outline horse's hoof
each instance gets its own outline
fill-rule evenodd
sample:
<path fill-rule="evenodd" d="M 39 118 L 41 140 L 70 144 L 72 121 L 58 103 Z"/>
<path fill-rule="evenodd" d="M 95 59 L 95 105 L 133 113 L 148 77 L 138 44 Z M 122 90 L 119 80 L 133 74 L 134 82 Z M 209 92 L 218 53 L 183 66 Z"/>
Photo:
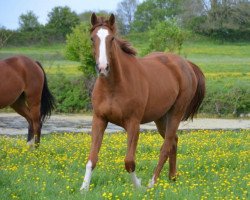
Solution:
<path fill-rule="evenodd" d="M 150 180 L 149 181 L 147 188 L 150 189 L 154 187 L 155 183 L 154 178 L 153 178 Z"/>
<path fill-rule="evenodd" d="M 141 178 L 137 178 L 136 182 L 134 184 L 135 188 L 141 188 L 142 187 L 141 182 Z"/>
<path fill-rule="evenodd" d="M 83 193 L 87 191 L 89 191 L 89 184 L 88 184 L 85 182 L 84 181 L 80 189 L 80 192 Z"/>

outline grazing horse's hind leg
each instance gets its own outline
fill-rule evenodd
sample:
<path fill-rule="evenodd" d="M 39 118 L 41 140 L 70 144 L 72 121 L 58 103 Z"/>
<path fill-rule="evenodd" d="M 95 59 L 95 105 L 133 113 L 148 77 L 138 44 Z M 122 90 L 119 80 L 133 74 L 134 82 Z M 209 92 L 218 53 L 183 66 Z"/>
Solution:
<path fill-rule="evenodd" d="M 32 131 L 33 133 L 32 123 L 30 115 L 29 109 L 26 104 L 25 101 L 25 99 L 24 92 L 11 106 L 17 113 L 24 117 L 27 121 L 29 126 L 28 129 L 28 137 L 27 139 L 28 145 L 29 143 L 32 138 Z"/>
<path fill-rule="evenodd" d="M 14 104 L 11 105 L 11 106 L 15 111 L 26 119 L 29 125 L 28 132 L 28 139 L 27 144 L 30 146 L 34 146 L 32 145 L 37 144 L 38 145 L 40 141 L 41 130 L 40 113 L 40 101 L 37 100 L 35 96 L 35 98 L 26 98 L 24 94 L 24 92 L 17 100 Z M 26 102 L 27 99 L 27 104 Z"/>
<path fill-rule="evenodd" d="M 33 103 L 33 102 L 29 104 L 30 112 L 32 127 L 33 128 L 31 132 L 31 136 L 32 140 L 31 138 L 32 142 L 34 140 L 36 146 L 38 146 L 40 142 L 41 130 L 41 128 L 42 124 L 41 126 L 40 109 L 40 103 Z"/>

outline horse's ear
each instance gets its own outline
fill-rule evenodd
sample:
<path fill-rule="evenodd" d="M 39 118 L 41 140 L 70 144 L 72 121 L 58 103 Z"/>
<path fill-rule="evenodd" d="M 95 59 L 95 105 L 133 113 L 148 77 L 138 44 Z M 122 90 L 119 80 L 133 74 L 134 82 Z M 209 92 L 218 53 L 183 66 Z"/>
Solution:
<path fill-rule="evenodd" d="M 112 27 L 113 26 L 115 22 L 115 18 L 114 14 L 111 14 L 110 18 L 109 19 L 109 23 Z"/>
<path fill-rule="evenodd" d="M 91 24 L 94 26 L 97 22 L 97 17 L 95 13 L 92 13 L 91 18 Z"/>

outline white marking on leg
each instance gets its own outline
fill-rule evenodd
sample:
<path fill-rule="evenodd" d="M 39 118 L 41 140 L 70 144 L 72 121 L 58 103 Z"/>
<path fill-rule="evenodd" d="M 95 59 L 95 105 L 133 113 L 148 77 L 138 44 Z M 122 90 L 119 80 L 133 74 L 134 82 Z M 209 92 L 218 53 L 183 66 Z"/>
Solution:
<path fill-rule="evenodd" d="M 35 138 L 33 137 L 32 139 L 27 142 L 27 145 L 31 147 L 35 145 Z"/>
<path fill-rule="evenodd" d="M 153 188 L 155 183 L 155 179 L 154 181 L 155 176 L 155 174 L 149 182 L 148 187 L 149 188 Z"/>
<path fill-rule="evenodd" d="M 81 190 L 89 190 L 89 187 L 91 179 L 92 171 L 92 164 L 91 160 L 89 160 L 86 165 L 86 169 L 85 173 L 84 180 L 80 189 Z"/>
<path fill-rule="evenodd" d="M 97 35 L 98 36 L 100 40 L 99 53 L 99 68 L 102 69 L 106 69 L 108 63 L 107 59 L 106 48 L 106 41 L 105 43 L 106 38 L 109 34 L 107 29 L 100 28 L 102 29 L 98 30 Z"/>
<path fill-rule="evenodd" d="M 134 186 L 138 188 L 139 187 L 141 187 L 141 179 L 137 178 L 136 173 L 134 172 L 129 173 L 131 174 L 132 181 L 134 185 Z"/>

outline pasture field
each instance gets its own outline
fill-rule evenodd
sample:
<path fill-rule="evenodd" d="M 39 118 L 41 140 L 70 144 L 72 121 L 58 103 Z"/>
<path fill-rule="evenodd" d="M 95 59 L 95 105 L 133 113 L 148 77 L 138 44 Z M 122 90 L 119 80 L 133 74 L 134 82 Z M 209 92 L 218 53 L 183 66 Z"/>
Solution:
<path fill-rule="evenodd" d="M 198 38 L 184 43 L 183 48 L 179 54 L 198 65 L 204 72 L 206 79 L 206 85 L 207 91 L 206 96 L 200 111 L 207 116 L 220 116 L 233 117 L 250 113 L 250 42 L 227 43 L 221 44 L 211 41 L 206 38 Z M 84 87 L 83 73 L 79 70 L 81 63 L 67 60 L 64 56 L 64 52 L 65 44 L 53 44 L 49 46 L 11 47 L 0 49 L 0 59 L 8 57 L 12 55 L 23 54 L 40 61 L 44 67 L 46 72 L 49 76 L 48 80 L 53 92 L 58 100 L 58 103 L 56 112 L 82 112 L 89 111 L 90 106 L 89 99 L 85 98 L 89 93 Z M 147 34 L 131 34 L 126 38 L 138 51 L 139 56 L 142 56 L 147 48 L 148 40 Z M 85 99 L 84 102 L 79 102 L 79 99 Z M 56 83 L 58 79 L 61 83 Z"/>
<path fill-rule="evenodd" d="M 249 199 L 250 173 L 249 175 L 250 168 L 249 164 L 250 158 L 250 130 L 226 131 L 215 131 L 201 130 L 199 131 L 191 131 L 179 132 L 178 161 L 178 172 L 177 181 L 174 182 L 167 179 L 168 164 L 165 165 L 158 182 L 152 189 L 147 189 L 146 185 L 151 178 L 158 159 L 160 147 L 163 141 L 159 134 L 153 132 L 141 133 L 137 151 L 137 164 L 136 168 L 137 174 L 142 180 L 143 187 L 139 189 L 134 189 L 131 183 L 130 177 L 124 168 L 124 158 L 126 151 L 126 135 L 122 133 L 112 134 L 105 134 L 97 167 L 94 172 L 89 192 L 80 193 L 79 189 L 83 179 L 91 139 L 90 135 L 85 133 L 79 134 L 68 133 L 44 135 L 42 138 L 40 148 L 33 150 L 29 150 L 26 145 L 25 138 L 21 136 L 12 137 L 6 136 L 0 136 L 0 199 L 21 199 L 25 200 L 34 199 L 112 199 L 188 199 L 196 200 L 201 199 Z"/>
<path fill-rule="evenodd" d="M 207 39 L 199 39 L 196 41 L 188 41 L 184 43 L 183 48 L 180 53 L 182 57 L 185 57 L 199 66 L 200 66 L 207 76 L 207 77 L 219 76 L 219 78 L 226 77 L 231 77 L 250 76 L 250 42 L 235 43 L 231 43 L 219 44 L 214 42 Z M 0 50 L 0 59 L 6 58 L 10 56 L 21 54 L 26 55 L 43 63 L 44 66 L 48 68 L 54 67 L 56 68 L 61 67 L 65 67 L 65 73 L 67 74 L 68 68 L 77 68 L 80 63 L 67 60 L 64 56 L 64 52 L 65 44 L 54 44 L 49 46 L 42 46 L 20 47 L 7 47 Z M 141 37 L 137 34 L 128 36 L 127 40 L 131 42 L 132 44 L 138 51 L 139 56 L 142 56 L 144 51 L 147 47 L 147 39 L 145 34 Z M 51 73 L 55 72 L 54 68 Z M 76 69 L 75 74 L 78 73 Z"/>
<path fill-rule="evenodd" d="M 181 53 L 182 56 L 197 64 L 204 71 L 206 78 L 210 81 L 222 82 L 222 84 L 241 81 L 245 83 L 250 81 L 250 42 L 240 43 L 233 43 L 219 44 L 211 41 L 198 39 L 198 41 L 186 42 L 183 46 Z M 69 61 L 64 56 L 64 44 L 55 44 L 50 46 L 13 47 L 9 47 L 0 49 L 0 59 L 6 58 L 10 56 L 21 54 L 26 55 L 41 62 L 45 68 L 46 72 L 50 74 L 54 74 L 58 72 L 67 74 L 68 75 L 79 75 L 79 72 L 78 68 L 80 64 L 79 62 Z M 144 34 L 139 41 L 137 35 L 132 35 L 127 38 L 134 46 L 138 50 L 139 56 L 142 56 L 143 52 L 147 47 L 147 41 Z"/>

